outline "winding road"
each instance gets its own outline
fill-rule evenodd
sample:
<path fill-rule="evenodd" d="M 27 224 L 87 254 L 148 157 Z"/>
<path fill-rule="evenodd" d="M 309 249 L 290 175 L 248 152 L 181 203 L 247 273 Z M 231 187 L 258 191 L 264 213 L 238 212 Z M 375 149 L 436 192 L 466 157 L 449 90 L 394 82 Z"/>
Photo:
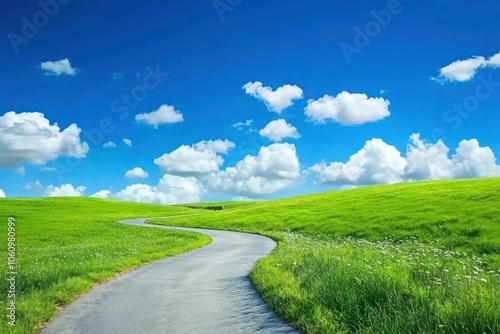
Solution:
<path fill-rule="evenodd" d="M 68 306 L 43 330 L 43 334 L 159 334 L 235 334 L 252 333 L 281 334 L 298 332 L 285 324 L 267 307 L 252 287 L 248 275 L 257 260 L 269 254 L 277 244 L 270 239 L 262 236 L 235 232 L 150 225 L 145 223 L 146 218 L 120 221 L 125 224 L 153 228 L 161 228 L 203 233 L 211 237 L 213 241 L 210 245 L 191 252 L 161 260 L 132 271 L 94 289 Z"/>

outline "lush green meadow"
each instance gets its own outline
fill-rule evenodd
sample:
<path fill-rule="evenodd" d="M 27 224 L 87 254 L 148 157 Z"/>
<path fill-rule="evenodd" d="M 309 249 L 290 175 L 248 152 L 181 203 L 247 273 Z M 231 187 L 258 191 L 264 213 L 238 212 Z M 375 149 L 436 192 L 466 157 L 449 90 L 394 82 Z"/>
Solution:
<path fill-rule="evenodd" d="M 149 262 L 195 249 L 209 243 L 209 237 L 200 234 L 127 226 L 117 223 L 119 219 L 144 217 L 180 215 L 196 211 L 182 207 L 151 205 L 119 202 L 88 198 L 0 199 L 0 250 L 0 257 L 2 272 L 7 273 L 7 227 L 8 217 L 14 217 L 16 221 L 17 270 L 16 303 L 17 319 L 15 327 L 7 326 L 6 309 L 8 284 L 3 273 L 0 283 L 0 299 L 1 319 L 0 333 L 31 333 L 43 323 L 51 319 L 58 308 L 68 303 L 97 284 L 113 277 L 120 273 Z"/>
<path fill-rule="evenodd" d="M 15 328 L 0 325 L 0 333 L 31 333 L 53 317 L 56 310 L 97 284 L 144 263 L 197 248 L 208 243 L 210 238 L 196 234 L 142 228 L 117 224 L 118 219 L 145 217 L 180 216 L 166 220 L 156 218 L 153 223 L 245 231 L 271 236 L 279 242 L 279 247 L 267 258 L 260 261 L 251 275 L 254 284 L 267 303 L 290 323 L 308 333 L 500 333 L 500 178 L 452 181 L 426 182 L 370 187 L 263 202 L 228 202 L 191 204 L 187 207 L 138 204 L 86 198 L 0 199 L 0 248 L 7 249 L 7 222 L 10 215 L 16 219 L 17 254 L 17 324 Z M 1 267 L 7 272 L 7 251 L 0 252 Z M 0 293 L 0 308 L 5 309 L 8 296 Z M 8 281 L 1 280 L 0 291 L 8 291 Z"/>
<path fill-rule="evenodd" d="M 271 256 L 259 262 L 252 275 L 255 286 L 267 302 L 290 323 L 309 333 L 500 333 L 500 218 L 500 178 L 413 183 L 371 187 L 264 202 L 212 212 L 197 216 L 153 221 L 153 223 L 245 231 L 267 235 L 279 240 L 279 247 Z"/>

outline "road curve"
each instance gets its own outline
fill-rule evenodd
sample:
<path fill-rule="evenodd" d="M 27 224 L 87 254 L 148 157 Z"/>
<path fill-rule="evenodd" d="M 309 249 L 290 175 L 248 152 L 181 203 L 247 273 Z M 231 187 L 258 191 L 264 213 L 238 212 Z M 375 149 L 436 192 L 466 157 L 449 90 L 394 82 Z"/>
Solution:
<path fill-rule="evenodd" d="M 204 233 L 214 239 L 210 245 L 188 253 L 158 261 L 125 274 L 94 289 L 68 306 L 41 332 L 45 334 L 136 334 L 140 333 L 149 334 L 163 333 L 168 334 L 241 334 L 245 333 L 280 334 L 298 332 L 285 324 L 266 306 L 252 287 L 248 275 L 257 260 L 269 254 L 276 245 L 271 239 L 256 235 L 235 232 L 162 226 L 145 224 L 145 218 L 121 221 L 125 224 L 153 228 L 163 228 Z"/>

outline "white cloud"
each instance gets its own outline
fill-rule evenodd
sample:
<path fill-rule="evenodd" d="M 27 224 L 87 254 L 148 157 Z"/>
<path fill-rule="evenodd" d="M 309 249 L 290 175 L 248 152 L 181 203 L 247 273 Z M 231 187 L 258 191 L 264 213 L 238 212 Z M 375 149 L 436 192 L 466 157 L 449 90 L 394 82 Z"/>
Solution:
<path fill-rule="evenodd" d="M 254 82 L 249 82 L 243 86 L 247 95 L 248 94 L 263 101 L 266 105 L 269 111 L 273 111 L 279 114 L 285 109 L 293 105 L 293 100 L 298 100 L 303 98 L 303 90 L 297 86 L 287 84 L 273 91 L 271 87 L 264 87 L 262 83 L 258 81 Z"/>
<path fill-rule="evenodd" d="M 262 136 L 278 142 L 283 140 L 285 138 L 300 138 L 300 135 L 295 127 L 288 123 L 283 119 L 280 119 L 269 122 L 263 129 L 258 132 Z"/>
<path fill-rule="evenodd" d="M 206 188 L 211 191 L 218 192 L 227 192 L 235 194 L 236 196 L 257 197 L 272 194 L 282 190 L 292 185 L 300 176 L 300 166 L 294 144 L 278 143 L 265 147 L 261 148 L 257 156 L 247 156 L 242 160 L 237 163 L 235 167 L 229 167 L 222 171 L 212 173 L 203 179 Z"/>
<path fill-rule="evenodd" d="M 496 164 L 496 158 L 492 150 L 488 147 L 481 147 L 477 139 L 472 139 L 470 140 L 464 140 L 459 143 L 459 146 L 456 150 L 456 154 L 454 154 L 452 160 L 454 168 L 454 177 L 459 178 L 488 177 L 491 176 L 500 176 L 500 166 Z"/>
<path fill-rule="evenodd" d="M 235 144 L 232 142 L 228 140 L 218 140 L 212 141 L 214 140 L 211 140 L 207 141 L 202 141 L 195 144 L 193 146 L 196 150 L 201 151 L 209 150 L 214 152 L 219 153 L 227 154 L 229 150 L 235 148 Z"/>
<path fill-rule="evenodd" d="M 452 63 L 441 69 L 440 70 L 440 75 L 436 78 L 431 79 L 441 82 L 451 81 L 452 82 L 463 82 L 471 80 L 476 74 L 478 69 L 486 65 L 486 60 L 483 56 L 477 57 L 478 56 L 464 60 L 459 60 Z"/>
<path fill-rule="evenodd" d="M 70 61 L 66 58 L 58 61 L 52 61 L 42 62 L 40 66 L 42 70 L 45 70 L 45 75 L 52 75 L 59 76 L 65 74 L 65 75 L 74 76 L 78 73 L 78 69 L 72 67 Z"/>
<path fill-rule="evenodd" d="M 224 160 L 218 153 L 227 153 L 228 150 L 235 147 L 234 143 L 228 141 L 217 140 L 215 141 L 204 141 L 197 143 L 192 146 L 183 145 L 177 149 L 170 153 L 167 153 L 160 157 L 154 160 L 154 163 L 161 167 L 164 172 L 172 175 L 191 176 L 198 176 L 218 171 Z"/>
<path fill-rule="evenodd" d="M 114 142 L 110 141 L 106 142 L 103 146 L 103 148 L 116 148 L 117 146 Z"/>
<path fill-rule="evenodd" d="M 199 151 L 192 147 L 184 145 L 170 153 L 168 153 L 154 160 L 154 163 L 161 167 L 164 172 L 175 175 L 195 175 L 206 174 L 217 170 L 223 163 L 223 159 L 214 152 L 209 150 Z"/>
<path fill-rule="evenodd" d="M 136 115 L 135 119 L 140 122 L 143 122 L 153 126 L 156 129 L 158 129 L 158 126 L 162 124 L 171 124 L 185 121 L 184 120 L 183 115 L 179 111 L 175 110 L 173 106 L 167 105 L 163 105 L 158 109 L 149 113 L 145 113 Z"/>
<path fill-rule="evenodd" d="M 401 176 L 406 166 L 406 160 L 402 158 L 399 151 L 393 146 L 388 145 L 380 139 L 373 139 L 366 142 L 365 146 L 358 152 L 350 157 L 349 161 L 346 163 L 335 162 L 330 164 L 322 162 L 310 168 L 311 171 L 317 174 L 319 183 L 332 183 L 340 185 L 363 185 L 377 183 L 393 183 L 401 181 Z"/>
<path fill-rule="evenodd" d="M 436 77 L 432 77 L 431 79 L 440 83 L 453 82 L 464 82 L 472 80 L 475 76 L 478 70 L 481 68 L 489 67 L 496 68 L 500 67 L 500 52 L 493 56 L 488 59 L 482 56 L 474 56 L 471 58 L 463 60 L 458 60 L 444 67 L 439 70 L 440 74 Z"/>
<path fill-rule="evenodd" d="M 5 192 L 1 189 L 0 190 L 0 198 L 5 198 L 6 196 Z"/>
<path fill-rule="evenodd" d="M 129 147 L 132 147 L 132 141 L 129 139 L 124 138 L 123 141 L 124 144 Z"/>
<path fill-rule="evenodd" d="M 126 172 L 125 175 L 126 178 L 148 178 L 149 176 L 149 174 L 141 168 L 140 167 L 136 167 Z"/>
<path fill-rule="evenodd" d="M 237 130 L 244 131 L 246 128 L 248 132 L 253 132 L 252 125 L 254 120 L 252 119 L 250 119 L 243 122 L 238 122 L 234 124 L 233 123 L 233 127 L 239 129 Z"/>
<path fill-rule="evenodd" d="M 112 195 L 111 191 L 107 190 L 102 190 L 98 192 L 97 192 L 90 196 L 91 197 L 96 198 L 107 199 Z"/>
<path fill-rule="evenodd" d="M 321 162 L 308 169 L 316 174 L 318 182 L 334 184 L 338 186 L 356 186 L 380 183 L 391 183 L 418 180 L 462 178 L 500 176 L 500 166 L 496 164 L 496 158 L 489 147 L 481 147 L 476 139 L 461 141 L 455 154 L 449 157 L 449 148 L 440 140 L 434 144 L 427 143 L 417 134 L 413 134 L 410 138 L 406 152 L 406 158 L 394 147 L 377 138 L 367 141 L 364 147 L 358 152 L 351 156 L 347 163 L 336 162 L 332 163 Z"/>
<path fill-rule="evenodd" d="M 177 176 L 195 180 L 200 190 L 196 195 L 201 196 L 204 192 L 221 193 L 230 193 L 238 196 L 257 197 L 272 194 L 291 186 L 300 176 L 300 167 L 294 144 L 275 144 L 261 148 L 257 156 L 247 156 L 233 167 L 220 170 L 223 160 L 220 154 L 224 154 L 236 146 L 230 141 L 214 140 L 216 141 L 203 141 L 190 146 L 184 145 L 172 152 L 164 155 L 154 161 L 167 174 L 164 176 Z M 152 195 L 160 192 L 149 186 L 137 185 L 131 190 L 141 193 L 149 194 L 149 198 L 157 198 Z"/>
<path fill-rule="evenodd" d="M 108 198 L 112 198 L 125 201 L 142 202 L 162 204 L 175 204 L 195 202 L 200 202 L 203 191 L 203 188 L 196 178 L 192 177 L 184 177 L 169 175 L 165 175 L 156 186 L 152 186 L 144 184 L 135 184 L 127 187 L 121 191 L 115 194 L 108 194 Z"/>
<path fill-rule="evenodd" d="M 39 180 L 35 180 L 37 181 L 31 182 L 25 185 L 24 189 L 28 191 L 39 191 L 43 189 L 43 185 L 41 184 Z"/>
<path fill-rule="evenodd" d="M 489 66 L 496 67 L 494 68 L 500 67 L 500 52 L 496 54 L 489 59 Z"/>
<path fill-rule="evenodd" d="M 24 163 L 43 165 L 48 161 L 52 161 L 61 156 L 80 158 L 84 158 L 89 150 L 88 143 L 81 142 L 80 135 L 81 131 L 76 124 L 72 124 L 62 131 L 57 124 L 51 125 L 48 119 L 46 119 L 42 113 L 34 112 L 26 112 L 18 114 L 14 112 L 8 112 L 0 118 L 0 168 L 16 168 L 17 165 Z"/>
<path fill-rule="evenodd" d="M 74 186 L 70 184 L 64 184 L 60 186 L 62 187 L 56 187 L 52 185 L 49 185 L 46 189 L 43 195 L 46 197 L 54 197 L 79 196 L 83 196 L 83 194 L 87 187 L 81 186 L 74 188 Z"/>
<path fill-rule="evenodd" d="M 256 156 L 247 156 L 234 166 L 221 170 L 222 160 L 219 154 L 224 154 L 234 147 L 234 143 L 226 140 L 217 140 L 213 141 L 202 141 L 191 146 L 183 145 L 176 150 L 163 156 L 155 161 L 166 173 L 157 185 L 135 184 L 115 193 L 108 190 L 103 190 L 96 193 L 91 197 L 115 199 L 127 201 L 144 202 L 166 204 L 174 204 L 200 201 L 204 194 L 213 193 L 228 193 L 238 197 L 256 198 L 275 193 L 293 185 L 300 176 L 300 166 L 295 147 L 291 144 L 280 143 L 261 148 Z"/>
<path fill-rule="evenodd" d="M 370 98 L 365 94 L 350 93 L 345 91 L 340 93 L 335 97 L 327 95 L 317 100 L 309 100 L 305 109 L 305 113 L 309 120 L 319 123 L 323 123 L 330 119 L 343 125 L 358 125 L 366 123 L 375 122 L 384 119 L 390 115 L 389 108 L 390 102 L 383 98 Z"/>
<path fill-rule="evenodd" d="M 421 139 L 419 134 L 412 134 L 410 137 L 410 141 L 407 147 L 407 160 L 408 164 L 405 173 L 405 178 L 410 180 L 439 179 L 453 178 L 453 162 L 448 158 L 449 148 L 440 140 L 434 144 L 428 143 L 422 140 Z"/>

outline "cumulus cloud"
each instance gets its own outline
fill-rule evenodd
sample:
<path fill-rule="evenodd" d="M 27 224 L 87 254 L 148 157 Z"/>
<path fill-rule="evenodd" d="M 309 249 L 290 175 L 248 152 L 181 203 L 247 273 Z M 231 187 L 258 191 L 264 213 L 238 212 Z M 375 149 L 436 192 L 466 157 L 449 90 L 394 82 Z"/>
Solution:
<path fill-rule="evenodd" d="M 453 82 L 464 82 L 472 80 L 475 76 L 480 68 L 490 67 L 495 68 L 500 67 L 500 52 L 493 56 L 488 59 L 482 56 L 474 56 L 470 58 L 463 60 L 458 60 L 444 67 L 439 70 L 440 74 L 436 77 L 432 77 L 431 79 L 440 83 Z"/>
<path fill-rule="evenodd" d="M 166 173 L 160 181 L 155 185 L 144 184 L 140 183 L 129 186 L 122 190 L 114 193 L 108 190 L 102 190 L 92 195 L 94 197 L 129 201 L 168 204 L 174 204 L 200 201 L 205 194 L 227 193 L 237 197 L 257 198 L 263 196 L 273 194 L 293 185 L 301 177 L 299 160 L 294 145 L 283 143 L 272 144 L 266 147 L 262 147 L 256 156 L 248 155 L 233 167 L 228 167 L 222 170 L 220 168 L 223 162 L 220 154 L 225 154 L 235 147 L 234 143 L 226 140 L 212 140 L 208 141 L 202 141 L 190 146 L 183 145 L 174 151 L 154 160 Z"/>
<path fill-rule="evenodd" d="M 103 148 L 116 148 L 117 146 L 114 142 L 110 141 L 106 142 L 103 146 Z"/>
<path fill-rule="evenodd" d="M 295 127 L 288 123 L 283 119 L 280 119 L 269 122 L 263 129 L 258 132 L 262 136 L 278 142 L 283 140 L 285 138 L 300 138 L 300 135 Z"/>
<path fill-rule="evenodd" d="M 206 188 L 211 191 L 218 192 L 227 192 L 239 196 L 252 197 L 252 198 L 275 193 L 284 189 L 292 185 L 300 176 L 300 165 L 294 144 L 278 143 L 266 147 L 262 147 L 256 157 L 249 155 L 237 163 L 235 167 L 229 167 L 222 171 L 212 173 L 206 176 L 203 180 Z"/>
<path fill-rule="evenodd" d="M 76 188 L 73 185 L 69 184 L 64 184 L 59 187 L 56 187 L 52 185 L 47 186 L 46 190 L 45 190 L 43 195 L 46 197 L 60 197 L 83 196 L 84 192 L 87 188 L 83 186 L 80 186 Z"/>
<path fill-rule="evenodd" d="M 111 191 L 107 190 L 102 190 L 100 191 L 99 191 L 90 196 L 91 197 L 96 198 L 107 199 L 112 195 Z"/>
<path fill-rule="evenodd" d="M 231 149 L 235 147 L 235 144 L 229 141 L 215 140 L 217 141 L 204 141 L 197 143 L 192 146 L 183 145 L 177 149 L 154 160 L 155 165 L 156 164 L 166 173 L 174 175 L 187 176 L 198 176 L 208 174 L 212 172 L 218 171 L 224 160 L 218 153 L 226 153 Z"/>
<path fill-rule="evenodd" d="M 410 141 L 407 147 L 407 159 L 408 164 L 405 170 L 405 178 L 411 180 L 438 179 L 445 179 L 453 177 L 453 162 L 448 158 L 449 148 L 440 140 L 434 144 L 425 142 L 421 139 L 419 134 L 412 134 L 410 137 Z"/>
<path fill-rule="evenodd" d="M 148 113 L 139 114 L 135 116 L 136 121 L 143 122 L 147 124 L 151 125 L 156 129 L 158 129 L 159 125 L 166 124 L 171 124 L 185 121 L 184 120 L 183 115 L 179 111 L 175 110 L 173 106 L 167 105 L 161 105 L 160 108 L 152 112 Z"/>
<path fill-rule="evenodd" d="M 383 98 L 369 98 L 366 94 L 350 93 L 345 91 L 340 93 L 335 97 L 327 95 L 317 100 L 309 100 L 305 112 L 308 120 L 319 123 L 324 123 L 328 120 L 332 120 L 343 125 L 357 125 L 379 121 L 391 115 L 389 109 L 390 102 Z"/>
<path fill-rule="evenodd" d="M 183 177 L 171 175 L 164 175 L 154 187 L 146 184 L 136 184 L 129 186 L 122 190 L 116 193 L 106 190 L 100 191 L 92 195 L 92 197 L 110 199 L 115 199 L 125 201 L 164 204 L 177 204 L 195 202 L 200 202 L 203 191 L 203 187 L 195 177 Z"/>
<path fill-rule="evenodd" d="M 500 52 L 496 54 L 489 59 L 489 66 L 491 66 L 495 68 L 500 67 Z"/>
<path fill-rule="evenodd" d="M 229 150 L 233 149 L 236 145 L 234 143 L 228 140 L 209 140 L 207 141 L 202 141 L 195 144 L 193 146 L 196 150 L 201 151 L 209 150 L 214 152 L 219 153 L 227 154 Z"/>
<path fill-rule="evenodd" d="M 80 136 L 81 130 L 76 124 L 72 124 L 62 131 L 57 124 L 51 125 L 49 120 L 45 118 L 44 114 L 36 112 L 30 112 L 18 113 L 11 111 L 0 117 L 0 168 L 16 168 L 17 165 L 25 163 L 42 165 L 49 161 L 55 160 L 59 157 L 63 156 L 79 158 L 84 158 L 89 150 L 88 144 L 81 141 Z"/>
<path fill-rule="evenodd" d="M 279 114 L 285 109 L 293 105 L 294 100 L 298 100 L 303 98 L 303 90 L 299 87 L 295 85 L 291 85 L 287 84 L 273 91 L 271 87 L 264 87 L 262 83 L 258 81 L 254 82 L 249 82 L 243 86 L 243 88 L 247 94 L 263 101 L 266 105 L 269 111 L 275 112 Z"/>
<path fill-rule="evenodd" d="M 5 192 L 1 189 L 0 190 L 0 198 L 5 198 L 6 196 Z"/>
<path fill-rule="evenodd" d="M 141 168 L 140 167 L 136 167 L 126 172 L 125 175 L 126 178 L 148 178 L 149 176 L 149 174 Z"/>
<path fill-rule="evenodd" d="M 124 144 L 129 147 L 132 147 L 132 141 L 129 139 L 124 138 L 123 141 Z"/>
<path fill-rule="evenodd" d="M 433 79 L 440 82 L 444 82 L 448 81 L 453 82 L 463 82 L 471 80 L 476 74 L 478 69 L 487 65 L 486 58 L 479 56 L 463 60 L 459 60 L 452 63 L 440 69 L 440 75 Z"/>
<path fill-rule="evenodd" d="M 488 147 L 481 147 L 477 139 L 472 139 L 470 140 L 464 140 L 459 143 L 459 146 L 456 150 L 456 154 L 453 155 L 452 161 L 453 163 L 454 177 L 459 178 L 488 177 L 491 176 L 500 176 L 500 166 L 496 164 L 496 158 L 492 150 Z"/>
<path fill-rule="evenodd" d="M 67 58 L 57 61 L 49 61 L 40 63 L 40 68 L 45 71 L 45 75 L 61 76 L 62 75 L 76 76 L 78 73 L 78 68 L 73 68 L 69 60 Z"/>
<path fill-rule="evenodd" d="M 300 166 L 296 151 L 295 146 L 290 144 L 274 144 L 266 147 L 262 147 L 256 156 L 248 155 L 233 167 L 228 167 L 223 170 L 220 169 L 223 164 L 223 160 L 220 154 L 227 154 L 235 145 L 231 141 L 214 140 L 216 141 L 202 141 L 191 146 L 184 145 L 173 151 L 162 156 L 154 161 L 167 174 L 164 176 L 176 176 L 191 180 L 188 185 L 195 181 L 200 191 L 197 196 L 207 193 L 229 193 L 237 196 L 258 197 L 275 193 L 292 185 L 300 176 Z M 134 187 L 134 190 L 150 194 L 150 198 L 156 193 L 155 189 L 143 185 Z M 157 185 L 157 189 L 162 188 Z"/>
<path fill-rule="evenodd" d="M 317 180 L 321 183 L 332 183 L 340 185 L 364 185 L 376 183 L 393 183 L 401 181 L 401 175 L 406 165 L 406 161 L 395 147 L 387 144 L 380 139 L 373 139 L 366 142 L 363 148 L 358 152 L 351 156 L 347 163 L 336 162 L 332 163 L 327 163 L 323 161 L 310 168 L 311 171 L 317 174 Z"/>
<path fill-rule="evenodd" d="M 412 134 L 408 143 L 405 157 L 394 147 L 377 138 L 367 141 L 362 149 L 350 157 L 349 161 L 345 163 L 337 162 L 331 163 L 321 162 L 308 169 L 317 175 L 317 181 L 321 183 L 333 184 L 339 186 L 355 186 L 384 183 L 391 183 L 418 180 L 462 178 L 500 176 L 500 166 L 496 164 L 495 155 L 489 147 L 481 147 L 476 139 L 466 140 L 461 141 L 454 154 L 450 157 L 448 147 L 440 140 L 436 143 L 432 144 L 421 139 L 419 134 Z"/>

